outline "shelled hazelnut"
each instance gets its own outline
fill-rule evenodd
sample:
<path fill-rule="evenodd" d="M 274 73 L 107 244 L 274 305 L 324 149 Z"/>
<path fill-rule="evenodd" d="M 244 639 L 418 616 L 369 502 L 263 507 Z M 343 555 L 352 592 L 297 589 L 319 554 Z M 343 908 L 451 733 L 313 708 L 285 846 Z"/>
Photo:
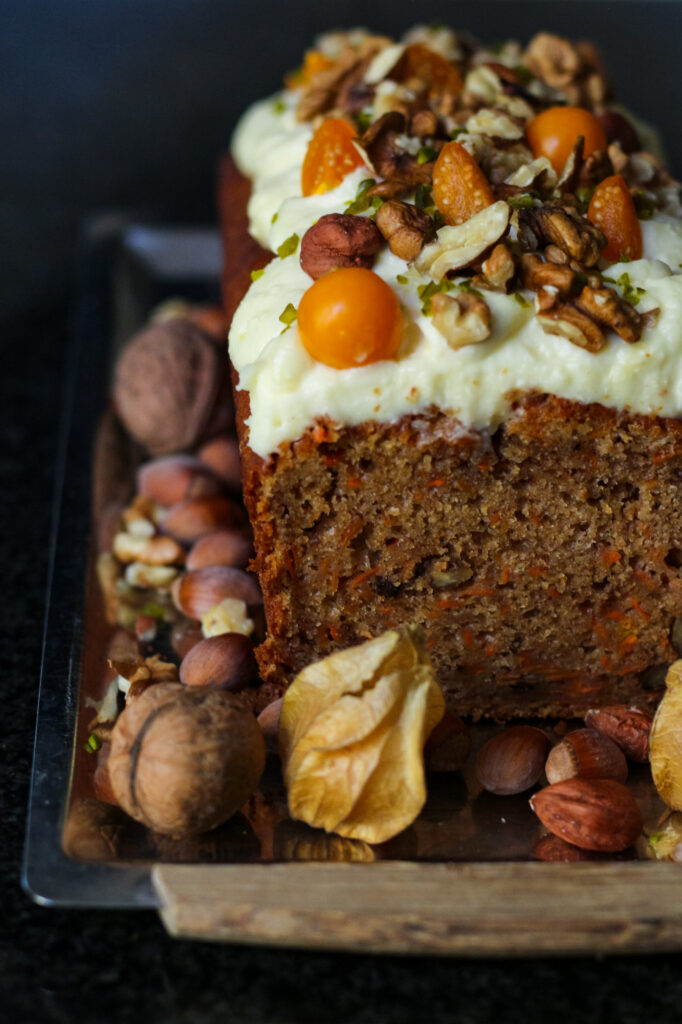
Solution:
<path fill-rule="evenodd" d="M 520 793 L 535 785 L 541 778 L 550 744 L 548 737 L 538 728 L 526 725 L 518 725 L 505 730 L 485 743 L 479 752 L 476 761 L 476 775 L 482 787 L 488 791 L 497 795 L 512 795 Z"/>

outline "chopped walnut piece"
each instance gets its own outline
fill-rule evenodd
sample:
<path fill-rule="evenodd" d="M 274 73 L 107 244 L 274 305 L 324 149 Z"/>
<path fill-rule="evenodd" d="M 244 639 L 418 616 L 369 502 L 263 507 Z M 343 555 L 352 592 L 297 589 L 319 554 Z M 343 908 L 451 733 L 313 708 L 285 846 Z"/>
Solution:
<path fill-rule="evenodd" d="M 548 243 L 552 243 L 564 251 L 572 259 L 588 268 L 596 265 L 607 242 L 602 232 L 571 206 L 556 204 L 547 204 L 527 212 L 533 231 Z"/>
<path fill-rule="evenodd" d="M 569 305 L 557 305 L 556 307 L 537 315 L 537 320 L 545 333 L 558 335 L 565 338 L 577 346 L 593 353 L 599 352 L 606 342 L 600 328 L 590 317 Z"/>
<path fill-rule="evenodd" d="M 506 245 L 501 242 L 494 247 L 490 255 L 482 264 L 482 271 L 487 281 L 493 288 L 506 291 L 507 287 L 514 276 L 516 270 L 514 259 Z"/>
<path fill-rule="evenodd" d="M 390 249 L 396 256 L 409 262 L 418 256 L 425 242 L 433 236 L 433 221 L 420 209 L 414 205 L 394 200 L 389 200 L 381 205 L 376 214 L 376 226 L 388 243 Z"/>
<path fill-rule="evenodd" d="M 369 38 L 360 48 L 347 47 L 330 68 L 325 68 L 314 74 L 300 97 L 296 111 L 297 121 L 302 122 L 310 120 L 317 115 L 329 111 L 338 104 L 343 107 L 342 100 L 347 100 L 350 89 L 361 81 L 366 68 L 381 45 L 379 40 Z"/>
<path fill-rule="evenodd" d="M 568 254 L 556 245 L 550 244 L 545 248 L 544 253 L 546 259 L 550 262 L 559 265 L 568 265 L 570 261 Z"/>
<path fill-rule="evenodd" d="M 431 181 L 433 172 L 433 162 L 419 163 L 417 157 L 401 147 L 399 141 L 406 131 L 406 117 L 397 111 L 392 111 L 383 115 L 369 127 L 359 141 L 366 153 L 371 165 L 380 177 L 389 179 L 395 177 L 408 183 L 413 190 L 418 184 L 426 184 Z"/>
<path fill-rule="evenodd" d="M 548 287 L 541 287 L 536 294 L 536 309 L 537 313 L 542 314 L 556 307 L 558 303 L 559 297 L 558 293 L 552 285 Z"/>
<path fill-rule="evenodd" d="M 491 320 L 490 311 L 485 301 L 477 296 L 467 293 L 453 295 L 442 293 L 436 293 L 431 300 L 432 318 L 434 325 L 446 340 L 449 346 L 454 349 L 481 343 L 487 339 L 491 332 Z"/>
<path fill-rule="evenodd" d="M 525 52 L 523 62 L 533 73 L 552 88 L 560 89 L 569 103 L 591 107 L 602 102 L 606 98 L 608 91 L 606 79 L 602 63 L 597 49 L 587 42 L 572 43 L 562 37 L 541 31 L 532 39 Z"/>
<path fill-rule="evenodd" d="M 548 287 L 556 289 L 556 294 L 566 297 L 570 295 L 575 277 L 573 270 L 568 265 L 560 265 L 550 262 L 543 262 L 539 256 L 531 253 L 524 253 L 521 257 L 521 266 L 523 287 L 536 291 Z"/>
<path fill-rule="evenodd" d="M 135 661 L 121 661 L 110 659 L 108 665 L 117 672 L 120 679 L 128 681 L 126 686 L 119 680 L 118 687 L 126 694 L 126 704 L 135 699 L 150 686 L 161 683 L 174 682 L 178 681 L 178 668 L 175 663 L 169 662 L 155 654 L 147 658 L 138 657 Z"/>
<path fill-rule="evenodd" d="M 366 197 L 370 199 L 377 196 L 384 200 L 395 199 L 401 199 L 409 195 L 414 191 L 414 187 L 409 180 L 394 177 L 390 179 L 378 182 L 367 191 Z"/>
<path fill-rule="evenodd" d="M 577 306 L 602 326 L 611 328 L 624 340 L 629 343 L 634 343 L 640 340 L 644 326 L 641 317 L 633 307 L 611 289 L 605 287 L 595 288 L 585 285 L 576 301 Z"/>
<path fill-rule="evenodd" d="M 559 36 L 544 32 L 540 32 L 533 37 L 524 53 L 524 62 L 528 68 L 550 86 L 560 89 L 568 85 L 577 78 L 580 67 L 580 57 L 574 46 L 567 40 Z"/>
<path fill-rule="evenodd" d="M 375 224 L 369 218 L 347 214 L 332 213 L 323 216 L 307 230 L 301 241 L 300 262 L 302 269 L 311 277 L 316 280 L 330 270 L 342 267 L 356 267 L 371 268 L 375 257 L 382 244 L 381 236 Z"/>

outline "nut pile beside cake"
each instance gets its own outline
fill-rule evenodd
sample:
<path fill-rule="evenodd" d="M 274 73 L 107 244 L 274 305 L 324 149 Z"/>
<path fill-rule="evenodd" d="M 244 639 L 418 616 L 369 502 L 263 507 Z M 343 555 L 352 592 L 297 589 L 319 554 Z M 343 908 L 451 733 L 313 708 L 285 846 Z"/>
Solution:
<path fill-rule="evenodd" d="M 682 598 L 682 221 L 678 187 L 660 159 L 651 131 L 614 103 L 595 48 L 540 33 L 524 48 L 512 42 L 492 50 L 450 30 L 422 28 L 396 41 L 359 31 L 321 37 L 279 94 L 253 106 L 241 120 L 221 175 L 220 201 L 225 247 L 225 301 L 232 318 L 229 348 L 234 371 L 245 500 L 254 531 L 257 571 L 264 599 L 268 638 L 256 651 L 268 699 L 275 697 L 311 662 L 396 627 L 418 624 L 450 710 L 475 717 L 573 716 L 599 704 L 655 705 L 667 666 L 674 660 Z"/>

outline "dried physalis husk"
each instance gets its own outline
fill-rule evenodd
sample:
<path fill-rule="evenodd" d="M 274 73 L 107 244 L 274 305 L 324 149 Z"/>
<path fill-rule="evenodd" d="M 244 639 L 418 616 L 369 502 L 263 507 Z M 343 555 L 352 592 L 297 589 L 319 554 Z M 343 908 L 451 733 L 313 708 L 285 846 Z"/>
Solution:
<path fill-rule="evenodd" d="M 682 660 L 678 660 L 671 665 L 666 676 L 666 691 L 655 715 L 650 734 L 650 759 L 653 778 L 657 791 L 665 803 L 674 810 L 682 810 Z"/>
<path fill-rule="evenodd" d="M 296 678 L 284 696 L 279 727 L 279 742 L 291 816 L 315 827 L 371 843 L 381 843 L 403 830 L 417 817 L 426 799 L 423 753 L 424 742 L 444 713 L 444 701 L 416 627 L 387 632 L 375 639 L 337 653 L 307 667 Z"/>

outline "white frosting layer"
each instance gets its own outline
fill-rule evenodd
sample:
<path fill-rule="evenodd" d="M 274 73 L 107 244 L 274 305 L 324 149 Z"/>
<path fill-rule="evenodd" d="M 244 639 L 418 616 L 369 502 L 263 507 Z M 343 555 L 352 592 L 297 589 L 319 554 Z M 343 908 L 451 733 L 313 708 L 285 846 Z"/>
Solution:
<path fill-rule="evenodd" d="M 302 346 L 295 324 L 286 330 L 279 317 L 290 302 L 295 308 L 312 281 L 299 265 L 299 253 L 273 260 L 250 288 L 235 315 L 230 333 L 230 356 L 240 376 L 240 386 L 250 391 L 250 446 L 264 458 L 285 441 L 297 439 L 317 418 L 326 416 L 342 424 L 353 425 L 370 420 L 391 422 L 434 405 L 450 412 L 469 427 L 494 430 L 509 412 L 514 393 L 538 390 L 566 398 L 650 414 L 681 416 L 682 408 L 682 221 L 661 215 L 642 223 L 644 259 L 611 267 L 607 275 L 615 280 L 627 272 L 632 286 L 644 289 L 637 310 L 661 309 L 656 325 L 646 330 L 641 341 L 630 346 L 612 333 L 602 351 L 592 355 L 562 338 L 542 332 L 531 307 L 523 307 L 514 297 L 491 291 L 484 294 L 492 314 L 492 336 L 484 343 L 453 350 L 422 310 L 417 288 L 429 280 L 385 248 L 372 268 L 394 288 L 402 304 L 405 322 L 403 343 L 397 359 L 340 371 L 315 361 Z M 294 121 L 294 97 L 284 94 L 285 111 L 279 113 L 272 99 L 257 104 L 241 119 L 232 149 L 239 168 L 255 182 L 249 210 L 252 234 L 272 252 L 294 233 L 300 237 L 323 214 L 343 211 L 369 172 L 363 167 L 349 175 L 337 189 L 319 196 L 301 197 L 300 170 L 311 129 Z M 407 284 L 398 283 L 397 275 L 408 276 Z"/>

